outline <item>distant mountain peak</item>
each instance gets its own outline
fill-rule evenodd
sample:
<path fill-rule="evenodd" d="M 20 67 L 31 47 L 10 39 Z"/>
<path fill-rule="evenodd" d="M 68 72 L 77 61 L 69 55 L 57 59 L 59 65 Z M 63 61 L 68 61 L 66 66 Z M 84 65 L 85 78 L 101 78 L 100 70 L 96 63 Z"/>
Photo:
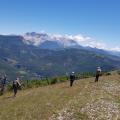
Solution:
<path fill-rule="evenodd" d="M 23 36 L 24 40 L 25 43 L 30 44 L 37 46 L 43 46 L 43 44 L 46 45 L 45 43 L 47 43 L 48 44 L 49 41 L 49 44 L 51 47 L 50 43 L 51 41 L 51 44 L 55 43 L 53 44 L 55 45 L 56 43 L 57 46 L 54 46 L 56 48 L 60 46 L 60 48 L 69 47 L 78 46 L 78 43 L 76 41 L 65 36 L 54 34 L 53 35 L 45 33 L 40 33 L 30 32 L 32 33 L 27 33 Z M 48 49 L 50 47 L 47 45 Z"/>
<path fill-rule="evenodd" d="M 53 42 L 57 42 L 57 44 L 60 44 L 64 46 L 62 47 L 71 47 L 78 46 L 76 47 L 80 46 L 84 46 L 86 47 L 88 46 L 94 48 L 102 49 L 106 48 L 104 44 L 102 43 L 100 43 L 90 37 L 79 34 L 75 35 L 71 35 L 65 34 L 66 35 L 56 34 L 51 34 L 43 32 L 40 33 L 32 32 L 31 33 L 29 32 L 24 35 L 23 36 L 24 38 L 27 42 L 28 43 L 38 46 L 47 41 Z"/>
<path fill-rule="evenodd" d="M 83 47 L 87 49 L 96 49 L 108 51 L 115 53 L 118 52 L 118 53 L 120 52 L 120 48 L 119 47 L 113 48 L 109 48 L 103 43 L 101 43 L 95 40 L 90 37 L 81 35 L 82 34 L 74 35 L 70 35 L 64 34 L 66 35 L 56 34 L 51 34 L 43 32 L 38 33 L 34 32 L 27 32 L 27 33 L 23 35 L 24 43 L 31 45 L 32 45 L 42 48 L 48 49 L 52 49 L 52 45 L 53 47 L 53 49 L 60 48 L 79 48 Z"/>

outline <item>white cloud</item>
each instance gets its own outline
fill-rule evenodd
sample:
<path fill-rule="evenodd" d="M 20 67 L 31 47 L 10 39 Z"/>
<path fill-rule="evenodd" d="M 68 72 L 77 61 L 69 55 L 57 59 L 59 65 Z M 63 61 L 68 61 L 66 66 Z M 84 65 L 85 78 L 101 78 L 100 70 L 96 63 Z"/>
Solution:
<path fill-rule="evenodd" d="M 93 39 L 87 36 L 79 35 L 74 35 L 76 36 L 72 36 L 68 37 L 70 36 L 67 37 L 70 38 L 75 41 L 80 45 L 87 46 L 95 48 L 104 49 L 106 48 L 106 45 L 103 43 L 99 43 L 101 42 L 96 41 Z"/>
<path fill-rule="evenodd" d="M 43 32 L 39 33 L 35 33 L 37 34 L 33 36 L 30 34 L 26 34 L 23 36 L 26 42 L 29 43 L 29 42 L 37 46 L 38 45 L 39 45 L 45 41 L 47 40 L 48 41 L 56 41 L 64 45 L 65 46 L 75 45 L 70 42 L 72 41 L 76 42 L 76 44 L 84 46 L 88 46 L 94 48 L 109 50 L 116 51 L 120 51 L 120 47 L 116 46 L 118 47 L 112 48 L 108 48 L 106 44 L 101 42 L 99 42 L 88 36 L 84 36 L 80 34 L 76 35 L 69 35 L 65 34 L 67 35 L 55 34 L 50 34 Z"/>
<path fill-rule="evenodd" d="M 116 46 L 116 47 L 110 49 L 108 49 L 112 51 L 116 51 L 120 52 L 120 47 Z"/>

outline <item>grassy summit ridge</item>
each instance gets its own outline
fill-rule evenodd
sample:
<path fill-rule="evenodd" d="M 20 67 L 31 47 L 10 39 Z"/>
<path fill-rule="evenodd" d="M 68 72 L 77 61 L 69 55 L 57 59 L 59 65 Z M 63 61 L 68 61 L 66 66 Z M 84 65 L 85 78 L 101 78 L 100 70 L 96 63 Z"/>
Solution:
<path fill-rule="evenodd" d="M 94 78 L 83 79 L 81 80 L 75 81 L 74 85 L 71 89 L 69 86 L 69 82 L 66 82 L 58 84 L 43 87 L 35 88 L 24 90 L 19 92 L 17 97 L 12 99 L 11 94 L 12 93 L 7 93 L 3 96 L 0 96 L 0 120 L 119 120 L 120 118 L 120 75 L 113 71 L 112 75 L 107 76 L 103 76 L 101 77 L 99 82 L 98 83 L 94 83 Z"/>

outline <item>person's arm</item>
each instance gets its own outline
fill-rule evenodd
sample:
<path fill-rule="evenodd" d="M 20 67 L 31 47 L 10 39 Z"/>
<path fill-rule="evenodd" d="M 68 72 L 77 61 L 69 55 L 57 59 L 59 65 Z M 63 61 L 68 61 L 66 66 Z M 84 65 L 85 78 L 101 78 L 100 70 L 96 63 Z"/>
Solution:
<path fill-rule="evenodd" d="M 18 79 L 17 81 L 18 85 L 21 86 L 20 82 L 19 81 Z"/>

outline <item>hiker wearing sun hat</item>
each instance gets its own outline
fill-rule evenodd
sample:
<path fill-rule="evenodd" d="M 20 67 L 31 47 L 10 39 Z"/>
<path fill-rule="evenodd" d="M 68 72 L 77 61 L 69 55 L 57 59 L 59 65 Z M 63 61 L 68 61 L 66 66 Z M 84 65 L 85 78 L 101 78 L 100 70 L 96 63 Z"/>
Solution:
<path fill-rule="evenodd" d="M 99 78 L 99 77 L 101 74 L 101 68 L 99 67 L 97 67 L 96 74 L 95 82 L 98 82 Z"/>
<path fill-rule="evenodd" d="M 70 86 L 71 88 L 75 79 L 75 73 L 73 71 L 70 75 Z"/>

